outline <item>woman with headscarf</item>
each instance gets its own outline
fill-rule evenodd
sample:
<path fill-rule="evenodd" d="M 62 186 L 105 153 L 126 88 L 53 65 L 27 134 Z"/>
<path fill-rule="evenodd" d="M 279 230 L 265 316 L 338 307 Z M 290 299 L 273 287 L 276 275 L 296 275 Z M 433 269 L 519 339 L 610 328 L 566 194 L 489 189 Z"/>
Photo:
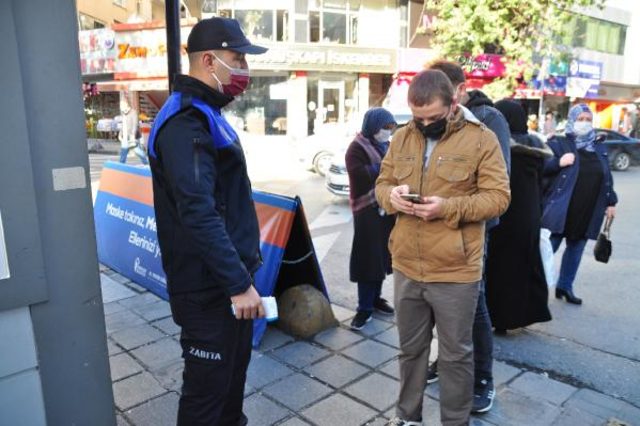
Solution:
<path fill-rule="evenodd" d="M 506 330 L 524 327 L 537 322 L 549 321 L 551 317 L 547 304 L 548 292 L 539 247 L 542 206 L 542 179 L 545 159 L 552 157 L 552 153 L 537 136 L 528 133 L 526 112 L 520 104 L 510 100 L 503 100 L 496 103 L 495 107 L 506 117 L 511 134 L 511 170 L 510 175 L 511 201 L 509 208 L 500 219 L 500 224 L 491 230 L 486 265 L 486 292 L 488 308 L 492 324 L 498 334 L 504 334 Z"/>
<path fill-rule="evenodd" d="M 554 137 L 549 142 L 549 147 L 554 151 L 554 157 L 545 162 L 545 174 L 552 177 L 552 181 L 545 195 L 542 222 L 543 227 L 552 231 L 551 242 L 555 252 L 564 238 L 566 246 L 562 259 L 560 274 L 556 284 L 556 298 L 564 298 L 567 302 L 580 305 L 583 301 L 573 294 L 573 285 L 586 243 L 588 239 L 596 240 L 605 215 L 613 219 L 618 199 L 613 187 L 613 181 L 608 162 L 606 147 L 596 142 L 596 134 L 592 126 L 593 114 L 586 104 L 578 104 L 570 109 L 565 130 L 566 137 Z"/>
<path fill-rule="evenodd" d="M 393 315 L 394 310 L 381 295 L 382 284 L 386 276 L 392 272 L 390 254 L 388 248 L 389 237 L 395 221 L 395 216 L 386 215 L 378 206 L 375 196 L 375 183 L 379 173 L 382 159 L 387 151 L 391 134 L 397 125 L 392 114 L 384 108 L 373 108 L 366 112 L 363 121 L 362 128 L 348 148 L 345 159 L 350 184 L 350 204 L 354 219 L 354 232 L 350 263 L 350 280 L 358 284 L 358 305 L 357 312 L 351 323 L 351 328 L 361 330 L 370 319 L 374 310 L 387 315 Z"/>

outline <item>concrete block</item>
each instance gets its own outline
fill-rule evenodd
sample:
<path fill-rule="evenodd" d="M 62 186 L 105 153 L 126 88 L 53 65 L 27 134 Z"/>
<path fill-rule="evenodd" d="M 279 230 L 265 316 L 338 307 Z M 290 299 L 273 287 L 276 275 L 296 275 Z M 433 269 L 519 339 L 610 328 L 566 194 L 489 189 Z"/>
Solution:
<path fill-rule="evenodd" d="M 351 331 L 339 327 L 335 327 L 318 334 L 314 338 L 315 341 L 328 348 L 338 351 L 359 341 L 363 340 L 363 337 Z"/>
<path fill-rule="evenodd" d="M 397 350 L 383 344 L 370 340 L 366 340 L 353 346 L 344 351 L 343 354 L 359 362 L 370 366 L 375 367 L 385 362 L 398 355 L 398 351 Z"/>
<path fill-rule="evenodd" d="M 143 371 L 143 367 L 135 360 L 131 356 L 126 353 L 122 353 L 117 355 L 116 355 L 109 358 L 111 374 L 111 378 L 114 382 L 122 379 L 136 374 Z"/>
<path fill-rule="evenodd" d="M 247 383 L 254 388 L 259 389 L 277 380 L 279 380 L 293 373 L 293 371 L 281 363 L 266 355 L 262 354 L 253 354 L 247 372 Z"/>
<path fill-rule="evenodd" d="M 482 420 L 501 425 L 512 425 L 547 426 L 560 414 L 561 410 L 556 406 L 543 400 L 535 399 L 511 389 L 507 388 L 498 392 L 494 401 L 494 405 L 491 411 L 483 415 Z"/>
<path fill-rule="evenodd" d="M 295 339 L 273 326 L 268 326 L 264 335 L 261 341 L 259 349 L 264 352 L 272 350 L 282 346 L 293 341 Z"/>
<path fill-rule="evenodd" d="M 168 302 L 163 301 L 159 301 L 159 302 L 147 304 L 140 306 L 136 306 L 132 307 L 133 311 L 148 321 L 152 321 L 169 317 L 171 316 L 171 312 L 170 307 Z"/>
<path fill-rule="evenodd" d="M 330 355 L 330 353 L 324 349 L 315 346 L 303 341 L 299 341 L 294 343 L 289 344 L 274 351 L 273 355 L 284 362 L 298 368 L 302 368 Z"/>
<path fill-rule="evenodd" d="M 165 334 L 174 336 L 181 332 L 181 327 L 176 324 L 175 323 L 172 318 L 167 318 L 152 322 L 151 325 L 157 328 L 165 333 Z"/>
<path fill-rule="evenodd" d="M 297 417 L 293 417 L 280 424 L 280 426 L 309 426 L 309 423 L 305 422 L 299 418 Z"/>
<path fill-rule="evenodd" d="M 128 310 L 124 310 L 107 316 L 105 318 L 106 331 L 108 335 L 120 330 L 143 324 L 145 323 L 145 320 L 139 316 Z"/>
<path fill-rule="evenodd" d="M 366 324 L 362 329 L 356 332 L 368 337 L 374 336 L 383 332 L 387 330 L 393 326 L 393 324 L 388 322 L 379 320 L 379 319 L 374 318 Z M 344 324 L 347 326 L 350 324 L 346 323 Z"/>
<path fill-rule="evenodd" d="M 306 368 L 306 371 L 324 382 L 336 388 L 340 388 L 365 374 L 371 370 L 340 355 L 335 355 L 331 357 Z"/>
<path fill-rule="evenodd" d="M 350 309 L 345 308 L 338 305 L 332 304 L 331 307 L 335 317 L 339 322 L 343 322 L 349 320 L 355 316 L 356 312 Z"/>
<path fill-rule="evenodd" d="M 301 413 L 304 418 L 308 419 L 313 423 L 319 426 L 359 426 L 366 422 L 371 421 L 376 417 L 377 413 L 370 408 L 365 406 L 342 394 L 334 394 L 308 408 Z"/>
<path fill-rule="evenodd" d="M 593 415 L 585 411 L 580 410 L 576 408 L 567 408 L 560 413 L 553 421 L 552 426 L 602 426 L 604 423 L 604 419 Z"/>
<path fill-rule="evenodd" d="M 531 372 L 526 372 L 515 379 L 512 383 L 507 386 L 518 391 L 523 394 L 535 399 L 545 400 L 555 405 L 561 405 L 573 394 L 578 390 L 577 388 L 549 378 L 543 375 Z"/>
<path fill-rule="evenodd" d="M 143 372 L 139 374 L 114 383 L 113 388 L 116 407 L 122 411 L 126 410 L 147 401 L 164 394 L 168 392 L 164 388 L 160 386 L 156 379 L 148 372 Z"/>
<path fill-rule="evenodd" d="M 393 327 L 373 337 L 377 341 L 384 343 L 395 348 L 399 348 L 399 339 L 398 332 L 396 327 Z"/>
<path fill-rule="evenodd" d="M 140 294 L 134 293 L 134 297 L 126 298 L 128 299 L 120 300 L 118 303 L 125 307 L 129 309 L 137 308 L 147 304 L 156 303 L 163 300 L 157 296 L 153 293 L 147 292 L 148 293 Z"/>
<path fill-rule="evenodd" d="M 118 344 L 128 350 L 159 340 L 166 337 L 165 334 L 153 327 L 147 324 L 142 324 L 137 326 L 123 329 L 112 333 L 110 337 L 112 339 Z"/>
<path fill-rule="evenodd" d="M 398 380 L 400 379 L 399 366 L 399 364 L 398 359 L 393 359 L 393 360 L 385 364 L 378 368 L 378 370 L 382 373 L 386 374 Z"/>
<path fill-rule="evenodd" d="M 100 276 L 102 297 L 103 303 L 108 303 L 121 300 L 132 297 L 137 294 L 122 284 L 118 282 L 111 277 L 107 276 L 105 273 L 101 273 Z"/>
<path fill-rule="evenodd" d="M 374 373 L 365 377 L 357 382 L 347 387 L 345 392 L 361 401 L 366 403 L 379 411 L 383 411 L 394 406 L 397 400 L 399 392 L 399 382 L 386 376 L 382 375 L 378 373 Z"/>
<path fill-rule="evenodd" d="M 130 410 L 126 414 L 134 425 L 175 426 L 177 417 L 179 397 L 176 393 L 171 392 L 148 401 Z"/>
<path fill-rule="evenodd" d="M 108 315 L 115 313 L 120 312 L 126 309 L 127 308 L 123 306 L 116 301 L 112 302 L 106 303 L 103 306 L 105 316 Z"/>
<path fill-rule="evenodd" d="M 272 398 L 296 412 L 331 393 L 332 389 L 321 383 L 300 373 L 295 374 L 287 377 L 280 381 L 268 386 L 261 392 L 268 395 Z"/>
<path fill-rule="evenodd" d="M 170 364 L 180 360 L 182 355 L 182 349 L 176 341 L 170 338 L 165 338 L 154 343 L 140 347 L 132 351 L 131 354 L 151 370 L 157 370 L 167 366 Z"/>
<path fill-rule="evenodd" d="M 509 365 L 503 362 L 493 360 L 493 373 L 494 385 L 496 388 L 510 381 L 517 376 L 523 372 L 523 370 L 517 368 Z"/>
<path fill-rule="evenodd" d="M 256 393 L 245 399 L 244 404 L 244 411 L 249 420 L 248 425 L 251 426 L 269 426 L 274 424 L 283 419 L 291 414 L 288 410 L 269 400 L 260 394 Z"/>
<path fill-rule="evenodd" d="M 184 360 L 180 358 L 180 360 L 173 362 L 166 366 L 153 371 L 152 373 L 161 385 L 166 389 L 180 394 L 183 381 L 182 375 L 184 368 Z"/>

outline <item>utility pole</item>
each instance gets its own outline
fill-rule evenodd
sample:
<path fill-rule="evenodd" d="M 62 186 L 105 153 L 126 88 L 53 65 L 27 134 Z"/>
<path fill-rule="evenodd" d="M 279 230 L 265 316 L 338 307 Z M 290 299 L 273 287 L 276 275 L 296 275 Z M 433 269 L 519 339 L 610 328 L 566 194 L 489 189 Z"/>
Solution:
<path fill-rule="evenodd" d="M 168 80 L 169 86 L 169 91 L 172 92 L 174 79 L 177 74 L 181 72 L 181 51 L 180 28 L 180 4 L 179 0 L 165 0 L 166 29 L 167 37 Z"/>

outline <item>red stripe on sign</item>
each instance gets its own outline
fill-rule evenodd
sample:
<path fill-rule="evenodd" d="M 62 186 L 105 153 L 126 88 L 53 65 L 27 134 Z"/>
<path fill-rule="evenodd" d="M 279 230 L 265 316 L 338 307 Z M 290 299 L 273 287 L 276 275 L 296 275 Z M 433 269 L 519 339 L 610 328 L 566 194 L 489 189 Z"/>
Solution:
<path fill-rule="evenodd" d="M 141 203 L 153 207 L 153 192 L 152 188 L 151 177 L 137 175 L 109 168 L 104 168 L 101 175 L 99 191 L 107 192 L 113 195 Z"/>
<path fill-rule="evenodd" d="M 293 220 L 295 215 L 295 211 L 289 211 L 276 207 L 261 203 L 256 202 L 255 206 L 260 227 L 261 241 L 285 249 L 291 231 Z"/>

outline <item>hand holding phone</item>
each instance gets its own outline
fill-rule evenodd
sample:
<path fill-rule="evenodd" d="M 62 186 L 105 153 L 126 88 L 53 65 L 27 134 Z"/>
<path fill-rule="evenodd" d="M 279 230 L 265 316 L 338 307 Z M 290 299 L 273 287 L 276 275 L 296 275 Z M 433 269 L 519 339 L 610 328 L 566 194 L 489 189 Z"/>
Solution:
<path fill-rule="evenodd" d="M 405 200 L 417 204 L 421 204 L 424 202 L 422 198 L 419 194 L 410 193 L 408 194 L 400 194 L 400 197 Z"/>

